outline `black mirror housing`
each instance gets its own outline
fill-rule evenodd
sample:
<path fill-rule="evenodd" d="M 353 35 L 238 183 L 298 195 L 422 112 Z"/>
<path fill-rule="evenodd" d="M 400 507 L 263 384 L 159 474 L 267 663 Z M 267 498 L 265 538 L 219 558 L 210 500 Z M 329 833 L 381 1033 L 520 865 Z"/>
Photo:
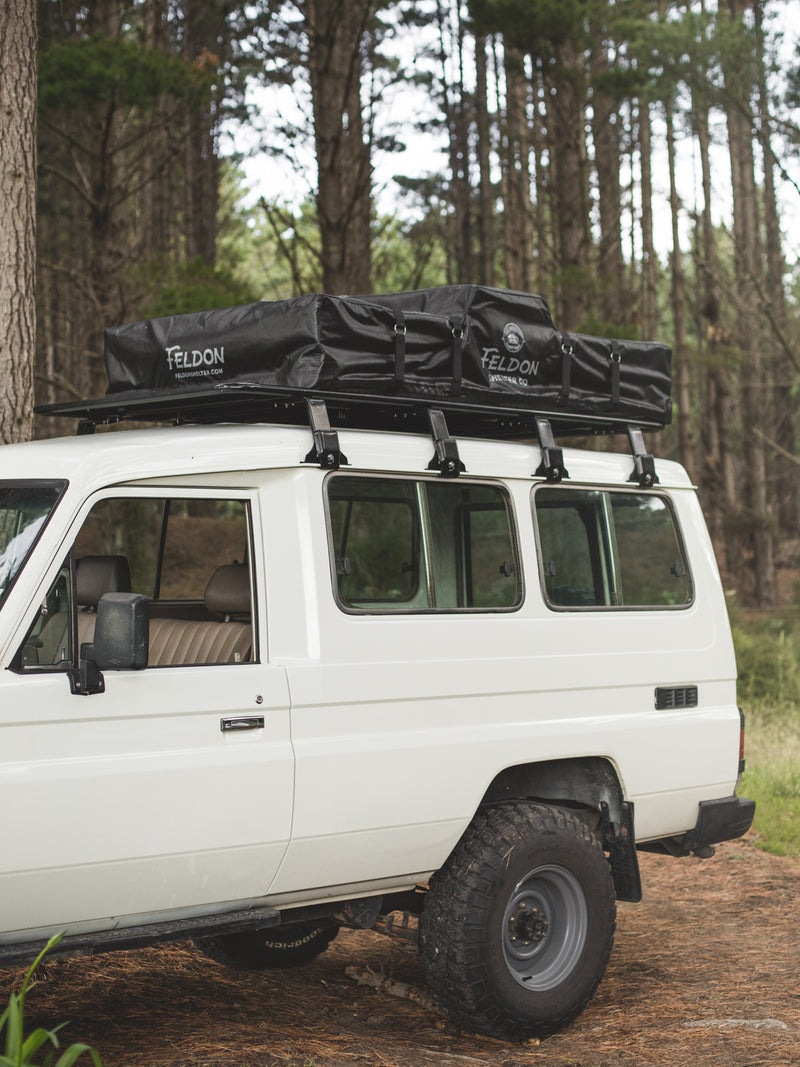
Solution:
<path fill-rule="evenodd" d="M 82 644 L 80 651 L 80 667 L 69 671 L 71 693 L 79 695 L 90 695 L 105 692 L 105 685 L 102 670 L 140 670 L 147 667 L 149 646 L 149 600 L 144 594 L 124 593 L 106 593 L 99 601 L 93 642 Z"/>
<path fill-rule="evenodd" d="M 142 594 L 116 592 L 103 594 L 98 605 L 94 642 L 81 648 L 81 659 L 93 660 L 99 669 L 126 670 L 142 670 L 148 665 L 149 623 L 149 599 Z"/>

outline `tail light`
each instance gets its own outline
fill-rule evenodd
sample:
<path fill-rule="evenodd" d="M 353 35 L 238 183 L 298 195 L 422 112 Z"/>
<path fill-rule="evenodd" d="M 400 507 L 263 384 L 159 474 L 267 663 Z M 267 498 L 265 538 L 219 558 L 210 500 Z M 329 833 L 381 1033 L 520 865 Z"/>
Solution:
<path fill-rule="evenodd" d="M 736 791 L 738 791 L 745 768 L 745 716 L 740 706 L 739 710 L 740 728 L 739 755 L 738 772 L 736 783 Z"/>

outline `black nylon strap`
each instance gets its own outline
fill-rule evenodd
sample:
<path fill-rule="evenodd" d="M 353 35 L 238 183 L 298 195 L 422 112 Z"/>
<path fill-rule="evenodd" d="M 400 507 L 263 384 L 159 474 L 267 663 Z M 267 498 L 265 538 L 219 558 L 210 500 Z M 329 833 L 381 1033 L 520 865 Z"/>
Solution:
<path fill-rule="evenodd" d="M 406 340 L 407 329 L 405 323 L 405 319 L 402 310 L 395 309 L 394 344 L 395 366 L 395 382 L 398 386 L 403 384 L 405 373 L 405 362 Z"/>
<path fill-rule="evenodd" d="M 616 341 L 612 340 L 611 343 L 610 364 L 611 380 L 611 406 L 614 410 L 619 407 L 620 397 L 620 386 L 621 356 Z"/>
<path fill-rule="evenodd" d="M 560 334 L 561 341 L 562 365 L 562 375 L 561 392 L 559 397 L 560 403 L 567 403 L 570 395 L 571 377 L 571 368 L 573 352 L 573 348 L 568 334 Z"/>
<path fill-rule="evenodd" d="M 456 395 L 462 392 L 464 324 L 463 320 L 451 326 L 451 333 L 453 340 L 453 359 L 452 382 L 451 394 Z"/>

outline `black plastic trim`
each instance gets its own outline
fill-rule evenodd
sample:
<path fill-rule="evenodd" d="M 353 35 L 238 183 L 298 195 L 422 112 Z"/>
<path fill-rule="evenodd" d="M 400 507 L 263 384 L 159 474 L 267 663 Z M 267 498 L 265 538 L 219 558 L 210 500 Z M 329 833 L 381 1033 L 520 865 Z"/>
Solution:
<path fill-rule="evenodd" d="M 695 828 L 687 833 L 684 842 L 684 851 L 688 853 L 698 848 L 738 838 L 745 834 L 752 824 L 755 811 L 755 802 L 749 799 L 733 796 L 714 800 L 700 802 L 698 819 Z"/>
<path fill-rule="evenodd" d="M 656 687 L 655 692 L 655 710 L 678 710 L 694 708 L 698 707 L 698 687 L 694 685 L 684 685 L 686 686 Z"/>
<path fill-rule="evenodd" d="M 700 802 L 698 818 L 695 827 L 684 834 L 640 843 L 636 846 L 642 851 L 662 853 L 678 857 L 687 855 L 725 841 L 737 839 L 746 833 L 752 825 L 755 811 L 755 801 L 735 796 Z"/>
<path fill-rule="evenodd" d="M 233 933 L 248 929 L 268 928 L 281 924 L 281 911 L 265 906 L 255 908 L 115 929 L 84 934 L 67 934 L 51 952 L 48 958 L 75 955 L 91 955 L 118 949 L 136 949 L 163 942 L 222 933 Z M 27 942 L 0 945 L 0 966 L 23 964 L 33 960 L 45 946 L 46 938 Z"/>

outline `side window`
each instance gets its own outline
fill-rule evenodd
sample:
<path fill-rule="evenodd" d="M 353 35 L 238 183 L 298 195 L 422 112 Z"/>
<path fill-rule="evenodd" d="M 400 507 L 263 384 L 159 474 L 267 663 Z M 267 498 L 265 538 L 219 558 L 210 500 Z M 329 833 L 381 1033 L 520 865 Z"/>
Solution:
<path fill-rule="evenodd" d="M 329 513 L 335 549 L 335 566 L 340 597 L 348 605 L 385 604 L 407 605 L 414 602 L 420 586 L 420 526 L 414 484 L 397 481 L 345 478 L 338 478 L 331 481 L 329 493 Z"/>
<path fill-rule="evenodd" d="M 76 560 L 103 558 L 124 560 L 130 576 L 119 580 L 128 588 L 118 591 L 132 591 L 145 594 L 151 599 L 156 596 L 156 581 L 161 528 L 168 501 L 148 498 L 108 498 L 99 501 L 91 510 L 75 541 Z M 87 608 L 81 599 L 86 592 L 90 592 L 82 581 L 79 585 L 78 605 Z"/>
<path fill-rule="evenodd" d="M 150 497 L 119 497 L 100 500 L 89 513 L 76 538 L 71 554 L 73 563 L 62 568 L 23 647 L 21 657 L 22 669 L 67 669 L 75 665 L 80 644 L 93 641 L 98 601 L 106 592 L 134 592 L 146 594 L 150 602 L 149 666 L 172 666 L 246 662 L 254 658 L 248 512 L 246 502 L 238 500 Z"/>
<path fill-rule="evenodd" d="M 666 498 L 653 494 L 569 488 L 541 487 L 534 494 L 534 510 L 537 529 L 542 578 L 547 601 L 556 608 L 610 608 L 680 607 L 691 603 L 692 594 L 687 564 L 672 512 Z"/>
<path fill-rule="evenodd" d="M 374 478 L 337 475 L 326 482 L 335 587 L 340 604 L 347 610 L 378 612 L 492 610 L 515 608 L 521 601 L 521 589 L 515 537 L 507 494 L 497 486 L 392 478 Z"/>
<path fill-rule="evenodd" d="M 431 530 L 431 561 L 435 599 L 431 605 L 445 610 L 507 608 L 517 605 L 519 596 L 517 560 L 507 499 L 498 487 L 441 481 L 421 483 Z"/>
<path fill-rule="evenodd" d="M 72 665 L 73 656 L 72 643 L 72 587 L 69 560 L 60 570 L 44 602 L 41 606 L 35 622 L 23 645 L 21 653 L 21 665 L 23 669 L 37 668 L 66 669 Z"/>
<path fill-rule="evenodd" d="M 670 508 L 664 498 L 657 496 L 619 493 L 610 495 L 619 567 L 619 581 L 624 594 L 624 603 L 631 605 L 674 606 L 687 604 L 691 598 L 687 566 Z"/>
<path fill-rule="evenodd" d="M 99 501 L 91 511 L 75 542 L 76 559 L 90 556 L 122 556 L 128 563 L 132 591 L 143 593 L 154 601 L 202 601 L 207 582 L 218 567 L 234 563 L 245 564 L 248 558 L 248 525 L 246 507 L 243 501 L 188 498 L 110 498 Z"/>

